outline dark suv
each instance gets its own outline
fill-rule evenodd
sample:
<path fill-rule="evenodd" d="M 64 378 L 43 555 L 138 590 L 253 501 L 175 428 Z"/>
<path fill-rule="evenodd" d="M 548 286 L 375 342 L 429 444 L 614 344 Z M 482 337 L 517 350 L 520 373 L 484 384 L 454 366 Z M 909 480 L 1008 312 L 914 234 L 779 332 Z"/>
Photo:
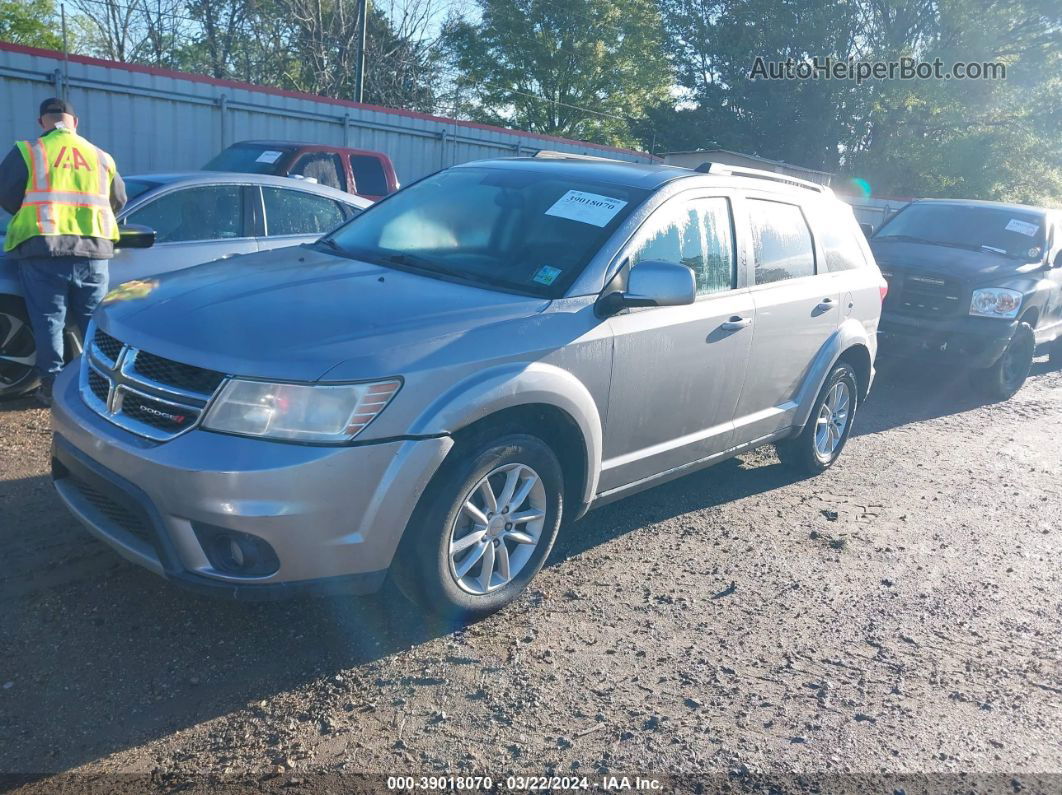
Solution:
<path fill-rule="evenodd" d="M 871 248 L 890 286 L 884 307 L 879 334 L 882 355 L 953 361 L 972 371 L 973 383 L 994 399 L 1008 399 L 1021 388 L 1029 373 L 1037 347 L 1050 350 L 1053 363 L 1062 360 L 1062 222 L 1058 211 L 1022 205 L 966 200 L 919 200 L 909 205 L 878 230 L 871 240 Z"/>

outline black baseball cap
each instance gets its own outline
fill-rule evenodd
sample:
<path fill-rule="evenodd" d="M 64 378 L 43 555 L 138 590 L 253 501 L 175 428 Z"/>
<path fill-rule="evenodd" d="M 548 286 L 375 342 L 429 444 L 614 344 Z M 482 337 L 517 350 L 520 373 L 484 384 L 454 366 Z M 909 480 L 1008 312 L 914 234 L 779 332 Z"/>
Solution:
<path fill-rule="evenodd" d="M 63 113 L 72 115 L 76 115 L 72 104 L 62 98 L 56 97 L 52 97 L 43 101 L 40 106 L 39 115 L 43 117 L 45 115 Z"/>

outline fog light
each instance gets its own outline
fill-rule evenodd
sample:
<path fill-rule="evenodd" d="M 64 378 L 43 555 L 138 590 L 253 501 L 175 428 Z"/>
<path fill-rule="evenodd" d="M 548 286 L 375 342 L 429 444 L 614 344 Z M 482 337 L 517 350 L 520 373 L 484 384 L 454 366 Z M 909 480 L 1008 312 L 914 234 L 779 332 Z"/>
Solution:
<path fill-rule="evenodd" d="M 193 522 L 192 526 L 203 549 L 212 567 L 223 573 L 240 576 L 265 576 L 275 573 L 279 568 L 279 561 L 275 552 L 269 543 L 257 536 L 214 526 Z"/>

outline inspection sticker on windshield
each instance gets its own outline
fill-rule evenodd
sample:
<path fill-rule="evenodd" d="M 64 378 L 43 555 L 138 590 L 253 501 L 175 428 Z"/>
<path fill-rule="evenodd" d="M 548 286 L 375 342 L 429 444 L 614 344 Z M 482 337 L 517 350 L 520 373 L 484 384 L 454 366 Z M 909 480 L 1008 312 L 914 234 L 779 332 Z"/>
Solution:
<path fill-rule="evenodd" d="M 261 153 L 256 159 L 257 162 L 269 164 L 275 163 L 278 158 L 282 155 L 282 151 L 266 150 Z"/>
<path fill-rule="evenodd" d="M 597 194 L 573 190 L 569 190 L 566 194 L 559 199 L 546 211 L 546 215 L 568 219 L 600 227 L 606 226 L 621 209 L 625 206 L 627 202 Z"/>
<path fill-rule="evenodd" d="M 551 285 L 561 273 L 561 269 L 550 266 L 541 266 L 532 277 L 532 281 L 545 285 Z"/>
<path fill-rule="evenodd" d="M 1034 236 L 1039 231 L 1039 226 L 1035 224 L 1015 219 L 1011 219 L 1006 226 L 1004 230 L 1017 232 L 1030 237 Z"/>

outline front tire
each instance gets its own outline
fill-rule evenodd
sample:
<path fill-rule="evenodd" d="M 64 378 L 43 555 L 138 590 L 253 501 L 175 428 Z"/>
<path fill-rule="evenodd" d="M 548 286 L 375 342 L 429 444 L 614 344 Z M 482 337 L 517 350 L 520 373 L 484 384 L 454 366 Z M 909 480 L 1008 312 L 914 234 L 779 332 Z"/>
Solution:
<path fill-rule="evenodd" d="M 776 449 L 782 463 L 804 473 L 817 474 L 826 470 L 838 459 L 850 435 L 858 405 L 858 381 L 853 367 L 845 361 L 834 366 L 814 405 L 807 424 L 799 435 L 776 444 Z"/>
<path fill-rule="evenodd" d="M 563 471 L 557 457 L 543 441 L 531 435 L 515 434 L 498 438 L 473 440 L 452 452 L 422 498 L 406 530 L 392 569 L 392 576 L 404 595 L 424 610 L 449 620 L 470 621 L 489 615 L 514 600 L 540 570 L 556 539 L 563 512 Z"/>
<path fill-rule="evenodd" d="M 0 399 L 17 397 L 33 390 L 40 383 L 35 366 L 36 360 L 36 347 L 25 304 L 19 296 L 3 295 L 0 299 Z"/>
<path fill-rule="evenodd" d="M 1006 349 L 997 362 L 989 368 L 975 372 L 971 375 L 974 385 L 988 398 L 997 401 L 1006 401 L 1021 389 L 1028 377 L 1032 367 L 1036 347 L 1034 331 L 1029 324 L 1024 322 L 1019 324 Z"/>

